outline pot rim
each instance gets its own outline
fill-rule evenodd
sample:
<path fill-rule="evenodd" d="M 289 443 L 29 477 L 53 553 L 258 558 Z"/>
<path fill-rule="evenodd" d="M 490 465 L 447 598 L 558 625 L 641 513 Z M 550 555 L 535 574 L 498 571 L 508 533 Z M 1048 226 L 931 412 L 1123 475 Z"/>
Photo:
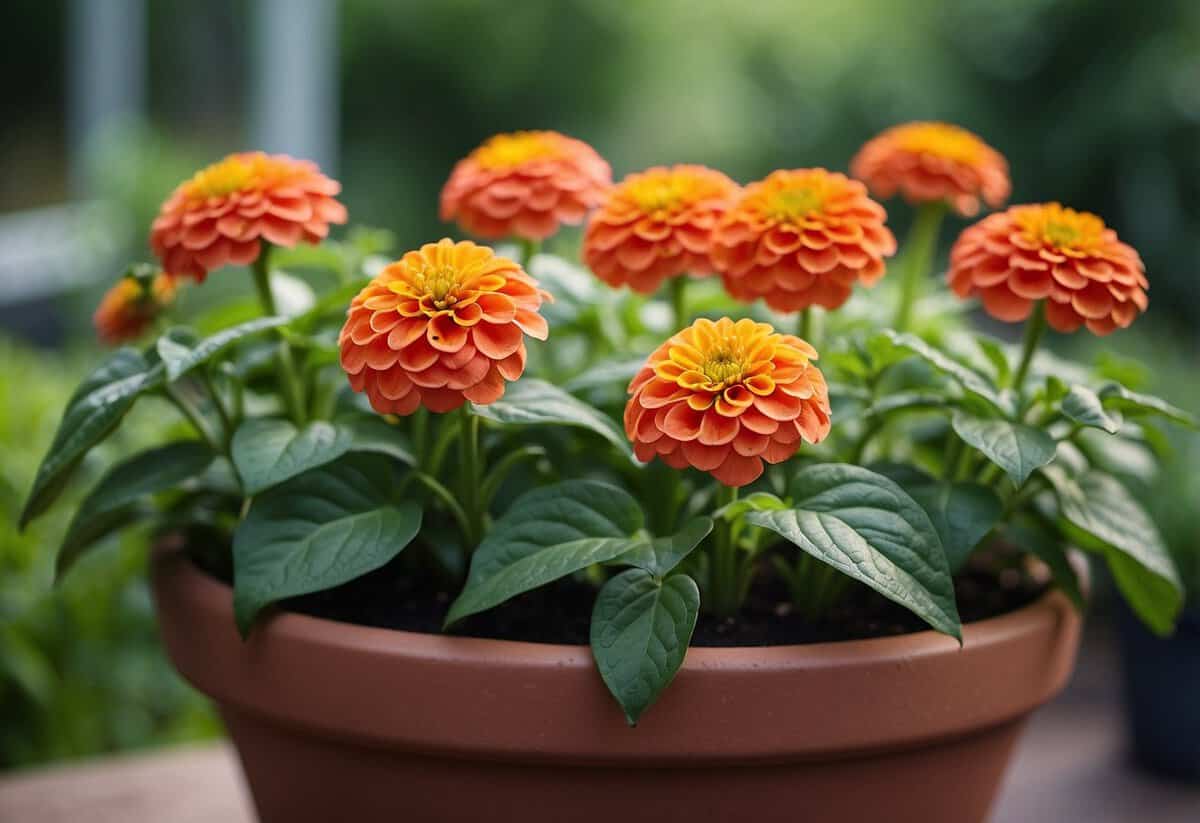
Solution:
<path fill-rule="evenodd" d="M 690 648 L 678 674 L 634 730 L 629 728 L 594 667 L 589 647 L 421 633 L 357 625 L 279 610 L 265 617 L 244 643 L 233 621 L 231 588 L 197 568 L 181 548 L 158 547 L 152 558 L 154 587 L 164 640 L 175 664 L 189 681 L 224 705 L 307 733 L 417 751 L 492 759 L 638 763 L 657 765 L 804 759 L 907 746 L 986 729 L 1023 716 L 1063 688 L 1073 665 L 1082 618 L 1065 596 L 1054 590 L 1016 611 L 964 625 L 962 648 L 953 638 L 931 631 L 888 637 L 800 645 Z"/>

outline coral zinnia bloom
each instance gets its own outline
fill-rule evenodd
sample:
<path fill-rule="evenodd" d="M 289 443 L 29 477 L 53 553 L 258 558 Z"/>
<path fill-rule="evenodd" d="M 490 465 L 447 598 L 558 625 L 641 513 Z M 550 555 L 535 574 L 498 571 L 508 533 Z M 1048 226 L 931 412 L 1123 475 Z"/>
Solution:
<path fill-rule="evenodd" d="M 543 301 L 550 298 L 518 264 L 472 242 L 444 239 L 408 253 L 382 270 L 352 301 L 340 337 L 341 364 L 354 390 L 366 393 L 375 411 L 407 416 L 422 405 L 434 412 L 448 412 L 470 401 L 480 404 L 492 403 L 504 394 L 505 382 L 520 378 L 526 361 L 525 334 L 544 341 L 549 333 L 546 321 L 538 312 Z"/>
<path fill-rule="evenodd" d="M 1011 192 L 1008 165 L 1004 157 L 974 134 L 957 126 L 936 122 L 913 122 L 888 129 L 865 144 L 851 162 L 852 175 L 865 182 L 876 197 L 887 200 L 899 192 L 911 203 L 946 201 L 962 216 L 969 217 L 979 212 L 981 199 L 994 209 L 1004 204 Z"/>
<path fill-rule="evenodd" d="M 443 221 L 456 220 L 463 229 L 477 236 L 492 239 L 511 237 L 542 240 L 556 233 L 561 224 L 577 225 L 582 223 L 588 211 L 600 204 L 612 181 L 609 164 L 588 144 L 553 131 L 523 131 L 494 136 L 457 163 L 441 192 L 440 215 Z"/>
<path fill-rule="evenodd" d="M 714 268 L 710 259 L 710 233 L 717 220 L 729 207 L 738 190 L 737 185 L 724 174 L 699 165 L 677 165 L 670 168 L 656 167 L 629 176 L 611 192 L 601 209 L 594 213 L 588 225 L 583 242 L 583 260 L 601 280 L 614 287 L 626 285 L 643 294 L 654 293 L 665 279 L 686 273 L 696 276 L 713 273 Z"/>
<path fill-rule="evenodd" d="M 713 230 L 711 255 L 730 295 L 747 302 L 762 296 L 772 309 L 789 313 L 815 305 L 834 310 L 847 301 L 857 280 L 870 287 L 885 274 L 884 258 L 896 253 L 896 240 L 884 224 L 885 209 L 867 196 L 864 184 L 824 169 L 779 170 L 749 187 Z"/>
<path fill-rule="evenodd" d="M 978 293 L 987 312 L 1001 321 L 1016 322 L 1028 318 L 1035 301 L 1046 300 L 1046 317 L 1051 327 L 1062 332 L 1073 332 L 1083 325 L 1097 335 L 1107 335 L 1115 329 L 1128 327 L 1148 305 L 1146 290 L 1149 286 L 1139 254 L 1124 242 L 1096 215 L 1065 208 L 1057 203 L 1016 206 L 989 216 L 964 230 L 952 248 L 948 276 L 950 286 L 962 298 Z"/>
<path fill-rule="evenodd" d="M 120 279 L 102 298 L 93 316 L 93 324 L 101 341 L 110 345 L 118 345 L 138 338 L 148 329 L 160 312 L 174 300 L 178 288 L 172 277 L 162 272 L 152 275 L 127 274 Z"/>
<path fill-rule="evenodd" d="M 631 396 L 624 413 L 625 430 L 639 459 L 647 462 L 657 455 L 674 468 L 689 466 L 708 472 L 726 486 L 743 486 L 761 476 L 764 461 L 777 464 L 795 454 L 802 440 L 816 444 L 829 433 L 830 409 L 827 386 L 820 370 L 810 363 L 818 354 L 808 343 L 794 336 L 776 333 L 770 325 L 748 319 L 711 321 L 703 318 L 673 336 L 651 355 L 629 386 Z"/>
<path fill-rule="evenodd" d="M 259 257 L 262 241 L 289 248 L 303 241 L 316 244 L 327 236 L 330 224 L 346 223 L 347 209 L 333 197 L 340 192 L 340 184 L 320 172 L 315 164 L 281 155 L 251 152 L 234 154 L 196 173 L 192 178 L 180 185 L 163 205 L 152 225 L 150 243 L 166 270 L 177 276 L 188 275 L 202 283 L 208 272 L 229 264 L 249 265 Z"/>

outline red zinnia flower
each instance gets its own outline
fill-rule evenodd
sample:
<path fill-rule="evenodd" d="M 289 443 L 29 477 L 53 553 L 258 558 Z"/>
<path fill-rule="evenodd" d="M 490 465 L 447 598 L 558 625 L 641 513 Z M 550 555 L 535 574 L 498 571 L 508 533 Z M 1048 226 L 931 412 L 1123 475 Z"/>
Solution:
<path fill-rule="evenodd" d="M 353 299 L 339 339 L 342 365 L 354 390 L 366 393 L 375 411 L 407 416 L 422 405 L 434 412 L 449 412 L 468 401 L 489 404 L 504 395 L 505 381 L 517 380 L 523 372 L 526 358 L 524 334 L 544 341 L 549 329 L 538 308 L 549 297 L 517 263 L 495 255 L 492 249 L 467 241 L 459 242 L 444 239 L 412 251 L 388 266 Z"/>
<path fill-rule="evenodd" d="M 714 268 L 710 258 L 710 233 L 717 220 L 729 207 L 738 190 L 737 185 L 723 174 L 699 165 L 677 165 L 670 168 L 657 167 L 629 176 L 613 189 L 605 203 L 590 219 L 583 242 L 583 260 L 599 278 L 614 287 L 625 285 L 642 294 L 654 293 L 665 279 L 687 273 L 696 276 L 713 273 Z"/>
<path fill-rule="evenodd" d="M 979 293 L 986 312 L 1005 322 L 1020 322 L 1029 316 L 1036 300 L 1045 300 L 1048 325 L 1062 332 L 1073 332 L 1083 325 L 1097 335 L 1105 335 L 1117 328 L 1127 328 L 1148 305 L 1148 284 L 1140 256 L 1096 215 L 1051 204 L 1019 205 L 989 216 L 964 230 L 952 249 L 948 279 L 953 290 L 963 298 Z"/>
<path fill-rule="evenodd" d="M 177 276 L 187 275 L 202 283 L 208 272 L 228 264 L 249 265 L 259 257 L 262 241 L 288 248 L 302 241 L 316 244 L 327 236 L 330 224 L 341 224 L 347 220 L 346 208 L 333 197 L 340 192 L 340 184 L 320 173 L 315 164 L 286 156 L 251 152 L 232 155 L 200 171 L 178 187 L 163 205 L 152 226 L 150 244 L 166 270 Z"/>
<path fill-rule="evenodd" d="M 705 471 L 727 486 L 744 486 L 761 475 L 764 461 L 777 464 L 791 457 L 804 441 L 817 444 L 830 431 L 830 409 L 827 386 L 820 370 L 810 362 L 818 355 L 808 343 L 794 336 L 775 333 L 771 326 L 748 319 L 711 321 L 703 318 L 675 335 L 654 352 L 629 386 L 631 397 L 624 412 L 624 425 L 638 458 L 646 462 L 658 456 L 674 468 L 692 467 Z"/>
<path fill-rule="evenodd" d="M 750 185 L 714 228 L 711 254 L 731 296 L 748 302 L 762 296 L 769 307 L 782 312 L 793 312 L 815 305 L 834 310 L 846 302 L 856 281 L 871 286 L 885 274 L 884 258 L 896 253 L 896 240 L 884 224 L 886 214 L 883 207 L 868 197 L 864 184 L 822 169 L 778 170 L 763 180 Z"/>
<path fill-rule="evenodd" d="M 588 211 L 599 204 L 611 183 L 611 170 L 607 162 L 588 144 L 553 131 L 524 131 L 494 136 L 457 164 L 442 191 L 440 213 L 442 221 L 456 220 L 463 229 L 479 237 L 494 239 L 513 237 L 542 240 L 557 232 L 561 224 L 577 225 L 582 223 Z"/>

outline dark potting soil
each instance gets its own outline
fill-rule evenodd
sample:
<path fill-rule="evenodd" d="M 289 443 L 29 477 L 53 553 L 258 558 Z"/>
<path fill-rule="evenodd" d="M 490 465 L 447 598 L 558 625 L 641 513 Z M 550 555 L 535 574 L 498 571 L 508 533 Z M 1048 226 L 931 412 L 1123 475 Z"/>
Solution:
<path fill-rule="evenodd" d="M 797 613 L 783 584 L 772 575 L 769 564 L 763 564 L 743 610 L 736 618 L 723 619 L 701 614 L 691 644 L 698 646 L 747 646 L 801 644 L 897 635 L 926 630 L 928 625 L 902 607 L 857 583 L 825 618 L 815 622 Z M 387 566 L 342 586 L 285 601 L 283 608 L 309 615 L 368 626 L 438 634 L 453 595 L 447 587 L 431 584 L 431 576 Z M 473 616 L 455 628 L 456 635 L 550 643 L 588 644 L 590 616 L 597 588 L 580 580 L 566 580 L 517 597 L 490 611 Z M 963 623 L 981 620 L 1017 609 L 1035 600 L 1046 589 L 1046 583 L 1008 563 L 998 572 L 995 565 L 985 563 L 959 574 L 954 581 Z"/>

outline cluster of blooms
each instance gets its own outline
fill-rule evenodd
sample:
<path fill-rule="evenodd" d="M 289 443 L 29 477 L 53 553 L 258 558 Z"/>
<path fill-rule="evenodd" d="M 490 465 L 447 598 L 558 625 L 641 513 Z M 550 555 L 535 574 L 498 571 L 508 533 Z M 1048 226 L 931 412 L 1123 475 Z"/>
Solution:
<path fill-rule="evenodd" d="M 735 300 L 764 302 L 778 312 L 841 307 L 857 285 L 878 283 L 897 247 L 880 200 L 899 194 L 912 203 L 944 203 L 963 217 L 1003 205 L 1011 190 L 1007 164 L 999 153 L 966 130 L 943 123 L 910 123 L 884 132 L 864 145 L 850 165 L 855 179 L 823 169 L 780 170 L 742 188 L 722 173 L 695 164 L 651 168 L 613 184 L 609 164 L 589 145 L 552 131 L 532 131 L 494 136 L 457 164 L 441 193 L 441 216 L 480 238 L 546 239 L 564 225 L 586 224 L 582 259 L 605 283 L 650 295 L 671 277 L 717 275 Z M 387 267 L 352 301 L 339 341 L 342 367 L 379 413 L 409 414 L 422 407 L 438 412 L 495 401 L 525 370 L 525 335 L 544 340 L 549 330 L 538 310 L 550 297 L 520 265 L 472 242 L 445 239 L 413 251 Z M 726 485 L 742 486 L 760 476 L 763 463 L 787 460 L 803 442 L 818 443 L 831 427 L 828 393 L 811 344 L 750 320 L 697 320 L 655 350 L 630 386 L 624 425 L 639 457 L 705 470 Z M 115 342 L 136 336 L 170 302 L 176 277 L 203 280 L 209 271 L 230 263 L 248 265 L 260 259 L 265 244 L 284 246 L 320 241 L 347 213 L 335 198 L 341 187 L 308 162 L 259 153 L 235 154 L 198 173 L 172 193 L 152 226 L 151 245 L 167 273 L 152 281 L 124 279 L 106 297 L 95 317 L 102 338 Z M 947 280 L 963 298 L 978 295 L 986 312 L 1006 322 L 1024 320 L 1040 302 L 1051 327 L 1066 332 L 1085 326 L 1098 335 L 1126 327 L 1147 307 L 1147 284 L 1141 259 L 1095 216 L 1050 204 L 1009 207 L 967 228 L 953 246 Z"/>

